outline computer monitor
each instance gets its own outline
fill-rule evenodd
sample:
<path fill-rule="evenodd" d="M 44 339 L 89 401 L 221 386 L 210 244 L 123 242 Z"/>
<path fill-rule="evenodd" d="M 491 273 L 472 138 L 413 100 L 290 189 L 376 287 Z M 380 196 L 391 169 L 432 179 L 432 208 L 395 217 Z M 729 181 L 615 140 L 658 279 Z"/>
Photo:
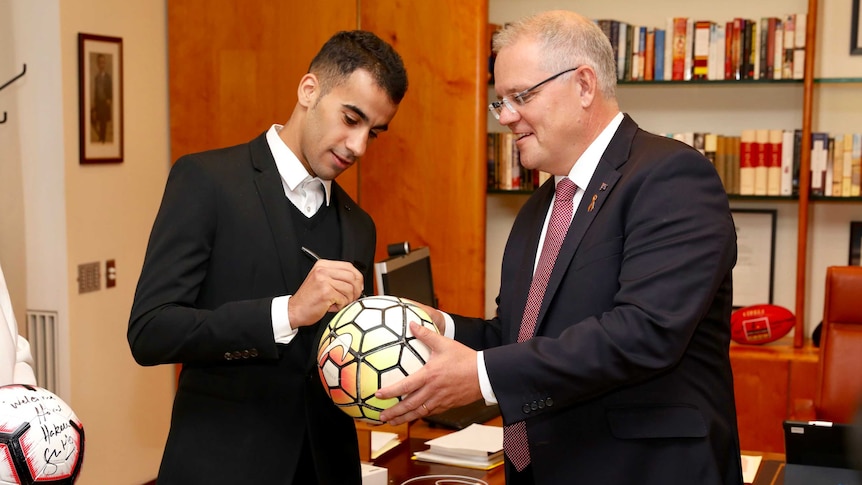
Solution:
<path fill-rule="evenodd" d="M 436 308 L 437 304 L 431 271 L 430 254 L 428 247 L 421 247 L 411 251 L 407 254 L 391 257 L 383 261 L 375 263 L 374 270 L 378 295 L 390 295 L 410 299 Z"/>

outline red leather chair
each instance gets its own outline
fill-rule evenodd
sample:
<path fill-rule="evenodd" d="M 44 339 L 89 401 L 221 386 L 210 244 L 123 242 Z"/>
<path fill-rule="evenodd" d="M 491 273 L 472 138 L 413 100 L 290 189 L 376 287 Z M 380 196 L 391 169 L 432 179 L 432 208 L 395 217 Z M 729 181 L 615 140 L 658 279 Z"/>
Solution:
<path fill-rule="evenodd" d="M 795 402 L 794 418 L 801 420 L 817 420 L 847 423 L 853 422 L 862 394 L 862 310 L 862 266 L 834 266 L 828 268 L 825 285 L 824 317 L 821 331 L 819 368 L 817 390 L 814 402 Z"/>

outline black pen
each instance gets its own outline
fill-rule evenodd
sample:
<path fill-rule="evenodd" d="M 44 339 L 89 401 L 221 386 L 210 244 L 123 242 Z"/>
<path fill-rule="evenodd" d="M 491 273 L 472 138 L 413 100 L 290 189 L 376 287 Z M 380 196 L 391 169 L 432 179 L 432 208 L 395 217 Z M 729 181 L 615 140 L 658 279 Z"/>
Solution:
<path fill-rule="evenodd" d="M 302 246 L 301 249 L 304 253 L 314 260 L 318 261 L 322 259 L 318 254 L 311 250 L 306 247 Z M 365 265 L 358 261 L 354 261 L 353 264 L 355 268 L 361 272 L 362 272 Z M 360 294 L 360 298 L 366 298 L 364 291 Z"/>

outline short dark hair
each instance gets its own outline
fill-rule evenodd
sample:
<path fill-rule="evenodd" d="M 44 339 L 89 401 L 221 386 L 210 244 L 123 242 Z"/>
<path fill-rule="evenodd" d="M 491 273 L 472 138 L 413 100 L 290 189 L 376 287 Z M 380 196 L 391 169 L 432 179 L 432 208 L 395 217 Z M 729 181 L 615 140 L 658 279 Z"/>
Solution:
<path fill-rule="evenodd" d="M 317 74 L 324 94 L 344 81 L 357 69 L 364 69 L 372 75 L 377 85 L 383 88 L 394 104 L 399 104 L 407 90 L 407 75 L 400 55 L 387 43 L 371 32 L 359 30 L 337 32 L 327 41 L 311 62 L 309 72 Z"/>

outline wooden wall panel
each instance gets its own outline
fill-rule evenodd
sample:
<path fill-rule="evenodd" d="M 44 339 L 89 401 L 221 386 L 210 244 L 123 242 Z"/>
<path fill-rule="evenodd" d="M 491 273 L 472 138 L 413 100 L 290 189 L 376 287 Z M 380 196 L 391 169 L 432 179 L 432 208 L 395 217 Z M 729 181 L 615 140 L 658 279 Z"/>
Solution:
<path fill-rule="evenodd" d="M 487 1 L 324 0 L 313 2 L 275 2 L 268 0 L 222 0 L 216 9 L 207 0 L 168 0 L 171 158 L 175 159 L 184 154 L 248 141 L 273 124 L 286 121 L 295 103 L 297 83 L 317 49 L 336 30 L 359 28 L 370 30 L 391 42 L 404 58 L 411 86 L 390 131 L 370 146 L 365 158 L 338 179 L 340 184 L 374 217 L 378 228 L 377 260 L 385 258 L 386 244 L 406 240 L 414 246 L 430 246 L 437 294 L 444 310 L 473 315 L 484 315 L 485 209 L 485 165 L 487 37 Z"/>
<path fill-rule="evenodd" d="M 268 0 L 221 0 L 217 6 L 207 0 L 168 0 L 170 128 L 172 162 L 183 154 L 246 142 L 264 131 L 273 123 L 285 123 L 295 105 L 297 84 L 319 48 L 335 31 L 357 28 L 357 3 L 352 0 L 319 0 L 312 2 L 279 2 Z M 352 168 L 338 180 L 353 197 L 357 197 L 357 168 Z"/>
<path fill-rule="evenodd" d="M 409 89 L 389 130 L 373 144 L 360 164 L 360 204 L 374 217 L 378 230 L 377 260 L 385 258 L 386 244 L 407 240 L 414 247 L 427 246 L 431 249 L 433 277 L 442 310 L 476 316 L 484 315 L 485 243 L 485 151 L 487 80 L 487 1 L 440 0 L 435 2 L 396 0 L 360 0 L 360 28 L 373 31 L 394 45 L 404 59 L 408 71 Z"/>

